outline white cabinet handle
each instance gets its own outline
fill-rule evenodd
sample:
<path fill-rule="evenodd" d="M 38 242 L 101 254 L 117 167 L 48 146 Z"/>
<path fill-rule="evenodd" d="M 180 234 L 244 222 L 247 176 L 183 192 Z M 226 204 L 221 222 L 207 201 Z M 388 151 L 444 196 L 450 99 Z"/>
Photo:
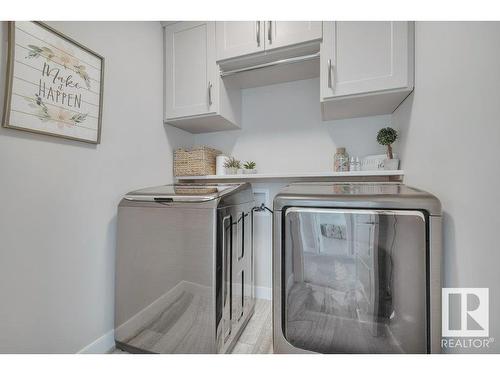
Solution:
<path fill-rule="evenodd" d="M 261 30 L 260 21 L 256 21 L 257 30 L 256 32 L 256 36 L 257 46 L 260 47 L 260 32 Z"/>
<path fill-rule="evenodd" d="M 268 40 L 271 45 L 272 43 L 272 21 L 268 21 Z"/>
<path fill-rule="evenodd" d="M 333 76 L 332 71 L 333 67 L 332 65 L 332 61 L 330 58 L 328 61 L 328 88 L 332 88 L 333 86 Z"/>
<path fill-rule="evenodd" d="M 208 101 L 210 107 L 212 104 L 212 84 L 209 80 L 208 85 Z"/>

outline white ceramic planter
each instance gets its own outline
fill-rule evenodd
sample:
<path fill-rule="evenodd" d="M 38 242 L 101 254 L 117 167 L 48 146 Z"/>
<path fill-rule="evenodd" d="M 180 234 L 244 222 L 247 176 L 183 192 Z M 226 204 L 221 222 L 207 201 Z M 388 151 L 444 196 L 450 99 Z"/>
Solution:
<path fill-rule="evenodd" d="M 229 175 L 233 175 L 237 174 L 238 169 L 236 168 L 226 168 L 225 171 L 226 169 L 226 174 Z"/>
<path fill-rule="evenodd" d="M 257 172 L 257 170 L 255 169 L 244 169 L 243 172 L 245 174 L 256 174 Z"/>
<path fill-rule="evenodd" d="M 384 162 L 384 170 L 398 170 L 400 160 L 398 159 L 385 159 Z"/>

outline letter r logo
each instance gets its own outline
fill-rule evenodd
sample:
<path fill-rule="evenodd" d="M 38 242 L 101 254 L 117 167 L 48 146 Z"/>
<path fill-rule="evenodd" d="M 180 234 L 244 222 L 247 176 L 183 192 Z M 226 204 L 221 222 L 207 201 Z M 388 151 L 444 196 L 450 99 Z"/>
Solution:
<path fill-rule="evenodd" d="M 489 288 L 442 288 L 442 337 L 489 337 Z"/>

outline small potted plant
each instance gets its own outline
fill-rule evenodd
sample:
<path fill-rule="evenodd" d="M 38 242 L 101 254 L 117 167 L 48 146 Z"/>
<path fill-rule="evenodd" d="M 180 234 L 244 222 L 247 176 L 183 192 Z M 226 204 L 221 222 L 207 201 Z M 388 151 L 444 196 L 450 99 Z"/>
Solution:
<path fill-rule="evenodd" d="M 253 174 L 257 173 L 256 167 L 256 163 L 253 161 L 248 161 L 243 164 L 244 169 L 243 173 L 246 174 Z"/>
<path fill-rule="evenodd" d="M 377 135 L 377 139 L 378 143 L 382 145 L 387 147 L 387 159 L 384 160 L 384 170 L 397 170 L 399 166 L 399 159 L 395 159 L 393 154 L 392 145 L 397 139 L 398 135 L 396 130 L 390 127 L 386 127 L 379 130 Z"/>
<path fill-rule="evenodd" d="M 238 170 L 241 168 L 241 164 L 239 160 L 235 159 L 234 157 L 230 157 L 225 161 L 224 166 L 226 170 L 226 174 L 231 175 L 237 174 Z"/>

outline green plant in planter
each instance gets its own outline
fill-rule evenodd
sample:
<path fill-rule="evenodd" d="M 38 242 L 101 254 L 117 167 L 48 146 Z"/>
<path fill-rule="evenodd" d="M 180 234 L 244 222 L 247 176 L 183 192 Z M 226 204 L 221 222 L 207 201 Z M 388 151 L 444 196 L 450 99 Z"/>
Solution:
<path fill-rule="evenodd" d="M 229 168 L 240 169 L 241 167 L 241 162 L 233 157 L 231 157 L 225 161 L 224 166 L 225 168 Z"/>
<path fill-rule="evenodd" d="M 256 165 L 257 164 L 253 161 L 248 161 L 243 164 L 244 169 L 251 170 L 255 169 Z"/>
<path fill-rule="evenodd" d="M 398 136 L 397 131 L 391 127 L 387 127 L 385 128 L 380 129 L 377 135 L 377 142 L 382 145 L 387 147 L 387 153 L 388 159 L 393 159 L 393 157 L 392 144 L 397 140 Z"/>

